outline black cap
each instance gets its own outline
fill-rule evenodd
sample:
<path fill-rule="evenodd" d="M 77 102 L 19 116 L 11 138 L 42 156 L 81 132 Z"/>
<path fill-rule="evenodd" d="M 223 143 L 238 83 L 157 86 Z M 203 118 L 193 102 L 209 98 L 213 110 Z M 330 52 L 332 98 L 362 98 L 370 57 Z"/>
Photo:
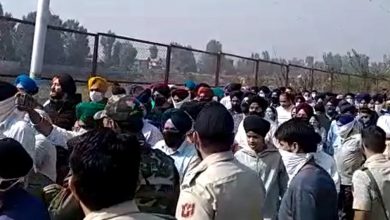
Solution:
<path fill-rule="evenodd" d="M 221 104 L 217 102 L 213 102 L 206 104 L 202 110 L 199 114 L 195 122 L 194 128 L 198 133 L 200 137 L 205 138 L 210 138 L 215 139 L 222 138 L 226 138 L 230 137 L 233 133 L 234 127 L 234 123 L 233 119 L 231 115 L 225 107 Z"/>
<path fill-rule="evenodd" d="M 20 143 L 13 139 L 9 138 L 0 139 L 0 177 L 4 179 L 13 179 L 20 178 L 26 176 L 33 166 L 33 162 L 32 159 L 27 152 Z"/>

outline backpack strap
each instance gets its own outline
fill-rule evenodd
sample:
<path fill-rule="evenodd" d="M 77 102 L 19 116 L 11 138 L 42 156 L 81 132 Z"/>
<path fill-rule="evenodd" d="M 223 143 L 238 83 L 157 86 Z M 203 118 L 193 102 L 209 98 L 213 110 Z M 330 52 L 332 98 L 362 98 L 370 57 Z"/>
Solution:
<path fill-rule="evenodd" d="M 386 220 L 389 220 L 389 216 L 387 214 L 387 209 L 386 209 L 382 195 L 378 185 L 374 177 L 369 169 L 365 167 L 364 166 L 361 170 L 365 172 L 368 176 L 373 185 L 373 187 L 377 194 L 379 198 L 384 214 L 386 218 Z"/>

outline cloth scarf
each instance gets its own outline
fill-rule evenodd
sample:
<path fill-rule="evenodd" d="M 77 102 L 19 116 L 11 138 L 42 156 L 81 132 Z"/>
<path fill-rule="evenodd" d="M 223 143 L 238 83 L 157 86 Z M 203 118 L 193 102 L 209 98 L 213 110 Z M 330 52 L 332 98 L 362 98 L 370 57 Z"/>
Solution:
<path fill-rule="evenodd" d="M 0 112 L 0 123 L 2 122 L 16 110 L 16 104 L 15 106 L 16 97 L 12 96 L 14 97 L 12 97 L 0 102 L 0 107 L 1 105 Z"/>
<path fill-rule="evenodd" d="M 179 102 L 175 102 L 172 97 L 172 103 L 173 101 L 174 108 L 179 109 L 180 109 L 183 104 L 187 102 L 191 101 L 191 98 L 190 93 L 186 98 Z"/>
<path fill-rule="evenodd" d="M 288 183 L 289 186 L 291 181 L 306 163 L 313 158 L 314 154 L 315 153 L 293 153 L 280 149 L 279 149 L 283 162 L 286 168 L 287 173 L 289 178 Z"/>
<path fill-rule="evenodd" d="M 351 122 L 344 125 L 338 127 L 338 132 L 340 137 L 342 138 L 346 138 L 347 135 L 351 132 L 355 125 L 356 120 L 355 122 L 355 120 Z"/>

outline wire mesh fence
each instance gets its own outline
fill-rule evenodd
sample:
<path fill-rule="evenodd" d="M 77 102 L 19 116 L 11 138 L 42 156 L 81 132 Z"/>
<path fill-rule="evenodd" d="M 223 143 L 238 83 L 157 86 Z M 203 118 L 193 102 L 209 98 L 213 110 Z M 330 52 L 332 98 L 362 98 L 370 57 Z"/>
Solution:
<path fill-rule="evenodd" d="M 208 53 L 201 51 L 195 50 L 191 48 L 182 47 L 178 45 L 171 45 L 170 67 L 169 76 L 169 83 L 176 84 L 182 84 L 186 80 L 192 80 L 198 82 L 202 82 L 207 83 L 211 85 L 215 85 L 215 74 L 217 70 L 217 54 Z"/>
<path fill-rule="evenodd" d="M 314 89 L 320 91 L 332 91 L 337 93 L 356 92 L 374 92 L 390 86 L 390 81 L 386 77 L 366 74 L 360 75 L 341 73 L 333 73 L 329 71 L 284 63 L 245 57 L 233 54 L 208 52 L 178 45 L 169 45 L 137 39 L 101 33 L 96 34 L 62 27 L 48 26 L 45 48 L 44 64 L 40 78 L 49 79 L 59 73 L 67 73 L 73 76 L 76 80 L 85 82 L 92 75 L 98 74 L 105 77 L 109 80 L 129 84 L 149 84 L 159 82 L 174 84 L 181 84 L 186 80 L 192 80 L 207 83 L 213 86 L 222 86 L 232 82 L 239 82 L 246 86 L 263 85 L 273 88 L 284 86 L 291 86 L 297 88 Z M 32 49 L 34 30 L 34 22 L 0 16 L 0 73 L 1 79 L 6 76 L 11 78 L 21 73 L 29 71 Z"/>
<path fill-rule="evenodd" d="M 279 64 L 262 61 L 259 62 L 259 67 L 258 80 L 257 85 L 265 85 L 270 87 L 271 88 L 275 88 L 283 86 L 285 86 L 287 82 L 287 67 L 288 66 Z"/>

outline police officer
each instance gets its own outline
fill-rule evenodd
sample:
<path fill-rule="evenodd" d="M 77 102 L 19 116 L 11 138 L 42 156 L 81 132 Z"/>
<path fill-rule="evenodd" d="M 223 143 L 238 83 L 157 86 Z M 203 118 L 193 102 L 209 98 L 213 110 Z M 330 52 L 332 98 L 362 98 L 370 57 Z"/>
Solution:
<path fill-rule="evenodd" d="M 255 172 L 236 161 L 231 150 L 234 138 L 233 130 L 234 128 L 234 123 L 231 115 L 223 105 L 215 102 L 211 102 L 205 106 L 198 116 L 194 126 L 194 130 L 192 137 L 202 162 L 187 175 L 183 182 L 176 212 L 176 219 L 200 219 L 204 220 L 211 219 L 244 219 L 248 220 L 253 219 L 263 219 L 263 207 L 265 194 L 264 187 L 256 187 L 262 182 Z"/>

